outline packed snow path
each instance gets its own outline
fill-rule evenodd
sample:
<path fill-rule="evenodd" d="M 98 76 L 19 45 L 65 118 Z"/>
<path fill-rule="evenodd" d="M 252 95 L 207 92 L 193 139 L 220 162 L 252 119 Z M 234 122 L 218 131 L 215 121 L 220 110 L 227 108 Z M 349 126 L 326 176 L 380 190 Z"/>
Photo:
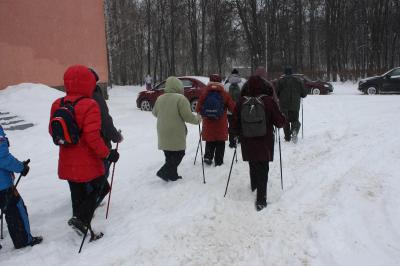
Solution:
<path fill-rule="evenodd" d="M 298 145 L 284 142 L 281 129 L 284 191 L 280 186 L 279 157 L 278 144 L 275 148 L 275 161 L 271 163 L 268 187 L 268 207 L 257 213 L 254 207 L 255 194 L 250 189 L 247 163 L 242 162 L 239 146 L 239 162 L 234 164 L 227 196 L 223 197 L 233 151 L 227 147 L 223 167 L 206 167 L 206 185 L 202 181 L 201 160 L 193 165 L 198 139 L 198 126 L 188 125 L 187 151 L 179 170 L 184 180 L 166 183 L 154 175 L 164 160 L 163 153 L 157 149 L 156 121 L 150 113 L 137 110 L 135 101 L 139 87 L 117 87 L 111 90 L 108 103 L 116 125 L 121 128 L 125 139 L 120 146 L 121 158 L 116 167 L 109 219 L 105 221 L 105 206 L 98 208 L 93 223 L 93 228 L 106 234 L 102 239 L 93 243 L 86 243 L 81 254 L 77 254 L 81 238 L 65 223 L 71 215 L 70 197 L 67 183 L 57 178 L 57 150 L 47 132 L 48 116 L 51 102 L 63 94 L 41 85 L 23 84 L 0 92 L 0 106 L 38 125 L 23 131 L 8 131 L 12 153 L 21 160 L 31 158 L 31 173 L 20 182 L 19 189 L 27 205 L 33 234 L 45 236 L 41 245 L 21 250 L 14 250 L 6 228 L 0 252 L 0 265 L 247 265 L 400 265 L 400 197 L 400 182 L 398 178 L 400 167 L 400 95 L 366 96 L 359 93 L 353 83 L 334 84 L 335 92 L 331 95 L 308 96 L 304 101 L 304 140 L 299 133 Z"/>

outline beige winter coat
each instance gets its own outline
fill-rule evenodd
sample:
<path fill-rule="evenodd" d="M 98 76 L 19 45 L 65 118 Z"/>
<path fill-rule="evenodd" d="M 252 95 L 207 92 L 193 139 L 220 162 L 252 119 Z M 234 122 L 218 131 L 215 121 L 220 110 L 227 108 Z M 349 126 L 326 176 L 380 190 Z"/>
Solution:
<path fill-rule="evenodd" d="M 158 97 L 154 106 L 152 113 L 157 119 L 158 146 L 159 150 L 176 151 L 186 150 L 186 141 L 187 129 L 185 123 L 186 122 L 193 124 L 198 124 L 201 120 L 198 116 L 192 113 L 189 101 L 187 99 L 183 94 L 183 85 L 181 81 L 175 77 L 169 77 L 166 82 L 166 86 L 164 90 L 164 94 Z"/>

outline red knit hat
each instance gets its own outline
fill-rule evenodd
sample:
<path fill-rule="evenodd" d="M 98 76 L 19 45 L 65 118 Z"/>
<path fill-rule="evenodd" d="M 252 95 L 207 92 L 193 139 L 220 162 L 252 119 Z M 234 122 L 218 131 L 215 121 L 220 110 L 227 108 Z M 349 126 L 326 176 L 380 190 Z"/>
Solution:
<path fill-rule="evenodd" d="M 221 76 L 217 74 L 211 74 L 210 77 L 210 82 L 221 82 L 222 80 Z"/>

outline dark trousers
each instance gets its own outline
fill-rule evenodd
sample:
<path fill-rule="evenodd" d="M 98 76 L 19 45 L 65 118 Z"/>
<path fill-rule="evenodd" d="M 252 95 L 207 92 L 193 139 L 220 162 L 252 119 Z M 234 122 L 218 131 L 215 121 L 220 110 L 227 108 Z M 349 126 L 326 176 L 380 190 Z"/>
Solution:
<path fill-rule="evenodd" d="M 16 189 L 12 187 L 0 191 L 0 207 L 5 216 L 8 228 L 9 233 L 14 244 L 15 248 L 21 248 L 30 244 L 32 240 L 30 229 L 29 220 L 27 210 L 22 198 L 21 198 Z"/>
<path fill-rule="evenodd" d="M 232 128 L 233 122 L 233 115 L 227 115 L 229 125 L 228 129 L 229 137 L 229 143 L 230 147 L 234 147 L 235 141 L 234 143 L 234 138 L 235 136 Z"/>
<path fill-rule="evenodd" d="M 185 150 L 179 151 L 165 151 L 164 149 L 165 159 L 165 164 L 158 170 L 157 175 L 164 179 L 165 180 L 174 180 L 178 179 L 179 176 L 177 172 L 177 168 L 181 162 L 185 154 Z"/>
<path fill-rule="evenodd" d="M 100 194 L 99 205 L 110 191 L 111 189 L 111 187 L 107 179 L 110 173 L 110 168 L 111 164 L 110 161 L 106 160 L 104 160 L 105 174 L 102 178 L 103 178 L 104 186 Z M 86 189 L 87 189 L 87 193 L 89 193 L 93 190 L 92 189 L 90 185 L 91 184 L 87 184 Z M 73 216 L 75 216 L 74 214 Z"/>
<path fill-rule="evenodd" d="M 288 122 L 284 127 L 285 140 L 290 140 L 293 132 L 296 131 L 298 134 L 301 124 L 299 120 L 299 111 L 293 111 L 283 110 L 282 113 L 284 113 L 288 121 Z"/>
<path fill-rule="evenodd" d="M 107 181 L 103 175 L 89 182 L 85 183 L 79 183 L 68 181 L 70 187 L 73 215 L 85 223 L 89 224 L 95 210 L 99 206 L 101 196 L 107 182 Z"/>
<path fill-rule="evenodd" d="M 251 187 L 254 192 L 255 188 L 257 191 L 257 203 L 261 203 L 265 204 L 266 203 L 267 193 L 268 171 L 269 173 L 269 162 L 267 161 L 249 161 Z"/>
<path fill-rule="evenodd" d="M 223 161 L 225 149 L 225 141 L 206 141 L 204 158 L 207 159 L 208 159 L 212 161 L 214 157 L 215 159 L 215 166 L 218 166 L 223 164 Z"/>

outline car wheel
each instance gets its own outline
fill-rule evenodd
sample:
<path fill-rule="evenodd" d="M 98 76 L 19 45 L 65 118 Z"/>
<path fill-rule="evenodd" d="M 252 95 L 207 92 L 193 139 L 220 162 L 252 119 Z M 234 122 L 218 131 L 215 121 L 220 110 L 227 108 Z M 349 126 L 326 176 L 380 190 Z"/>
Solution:
<path fill-rule="evenodd" d="M 145 99 L 146 100 L 142 100 L 140 106 L 142 108 L 139 108 L 143 111 L 151 111 L 152 109 L 149 101 Z"/>
<path fill-rule="evenodd" d="M 366 93 L 366 94 L 370 95 L 374 95 L 377 94 L 377 90 L 376 87 L 372 86 L 371 86 L 367 88 Z"/>
<path fill-rule="evenodd" d="M 320 95 L 321 91 L 319 90 L 321 89 L 315 88 L 312 90 L 312 94 L 315 95 Z"/>
<path fill-rule="evenodd" d="M 197 105 L 198 101 L 197 97 L 196 99 L 193 99 L 190 104 L 191 104 L 191 108 L 192 112 L 195 112 Z"/>

